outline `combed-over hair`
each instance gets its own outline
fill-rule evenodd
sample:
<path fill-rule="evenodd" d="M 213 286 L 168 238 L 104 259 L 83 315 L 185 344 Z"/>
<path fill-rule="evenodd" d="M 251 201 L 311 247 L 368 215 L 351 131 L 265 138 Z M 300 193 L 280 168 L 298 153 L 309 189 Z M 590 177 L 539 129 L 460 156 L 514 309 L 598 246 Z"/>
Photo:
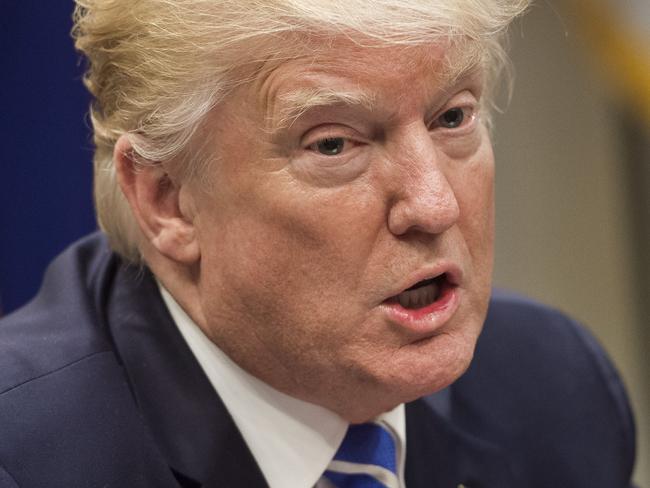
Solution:
<path fill-rule="evenodd" d="M 201 150 L 188 151 L 188 145 L 201 126 L 206 114 L 238 84 L 245 83 L 253 73 L 242 68 L 266 61 L 288 59 L 299 54 L 292 46 L 301 45 L 302 50 L 317 46 L 319 42 L 299 43 L 300 39 L 324 40 L 342 35 L 359 42 L 412 45 L 439 40 L 472 52 L 463 62 L 475 62 L 468 59 L 479 55 L 485 66 L 488 89 L 507 62 L 502 45 L 503 35 L 510 22 L 527 8 L 529 0 L 76 0 L 74 36 L 77 48 L 86 56 L 88 64 L 84 82 L 94 98 L 91 113 L 96 149 L 94 157 L 95 199 L 98 221 L 116 251 L 131 261 L 139 261 L 138 240 L 139 232 L 127 202 L 117 183 L 113 158 L 114 145 L 121 135 L 128 134 L 137 161 L 164 162 L 171 176 L 182 181 L 199 175 L 209 159 Z"/>

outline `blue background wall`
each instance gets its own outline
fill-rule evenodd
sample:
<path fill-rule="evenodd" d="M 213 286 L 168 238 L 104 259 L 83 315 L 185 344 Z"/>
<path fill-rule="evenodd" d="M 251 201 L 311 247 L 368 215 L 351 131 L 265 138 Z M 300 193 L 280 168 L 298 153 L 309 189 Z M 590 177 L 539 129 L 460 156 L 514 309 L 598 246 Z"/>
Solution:
<path fill-rule="evenodd" d="M 70 37 L 72 1 L 56 0 L 22 0 L 1 2 L 0 34 L 0 302 L 3 312 L 7 313 L 28 300 L 37 290 L 47 263 L 71 241 L 95 228 L 92 204 L 91 177 L 92 146 L 86 116 L 89 100 L 81 81 L 82 67 Z"/>

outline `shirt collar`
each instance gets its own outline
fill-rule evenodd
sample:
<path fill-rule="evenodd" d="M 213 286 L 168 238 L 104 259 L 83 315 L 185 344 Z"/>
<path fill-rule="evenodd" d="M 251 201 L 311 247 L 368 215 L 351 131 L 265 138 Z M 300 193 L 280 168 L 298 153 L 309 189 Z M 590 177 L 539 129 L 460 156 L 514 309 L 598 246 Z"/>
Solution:
<path fill-rule="evenodd" d="M 344 437 L 349 423 L 335 413 L 320 406 L 294 398 L 275 389 L 243 370 L 203 334 L 201 330 L 185 312 L 166 289 L 159 284 L 161 294 L 168 309 L 181 334 L 231 415 L 271 488 L 308 488 L 315 485 L 333 457 Z M 406 439 L 404 405 L 399 406 L 376 419 L 392 430 L 397 440 L 399 478 L 403 480 Z"/>

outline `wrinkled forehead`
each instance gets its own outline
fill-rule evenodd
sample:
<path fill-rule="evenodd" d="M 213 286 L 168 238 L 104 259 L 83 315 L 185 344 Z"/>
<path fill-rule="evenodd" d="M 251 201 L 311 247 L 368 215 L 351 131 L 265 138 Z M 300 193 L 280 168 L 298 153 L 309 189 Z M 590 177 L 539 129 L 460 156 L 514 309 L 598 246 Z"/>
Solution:
<path fill-rule="evenodd" d="M 395 74 L 406 75 L 413 70 L 425 67 L 435 72 L 442 82 L 455 79 L 469 72 L 485 68 L 487 49 L 485 45 L 479 41 L 466 37 L 434 37 L 415 43 L 399 43 L 391 44 L 364 36 L 343 33 L 318 35 L 302 33 L 291 33 L 265 40 L 262 47 L 245 66 L 249 74 L 245 81 L 258 83 L 283 64 L 299 61 L 304 64 L 311 64 L 323 70 L 335 70 L 342 66 L 357 66 L 362 69 L 365 60 L 369 58 L 381 58 L 381 63 L 391 66 Z M 402 63 L 398 65 L 395 60 L 408 59 L 409 63 Z M 250 53 L 256 53 L 254 48 Z"/>
<path fill-rule="evenodd" d="M 370 39 L 340 35 L 327 37 L 302 36 L 287 42 L 279 42 L 275 51 L 264 59 L 259 59 L 250 64 L 246 84 L 256 96 L 255 104 L 266 108 L 271 113 L 274 109 L 268 105 L 282 101 L 283 112 L 279 115 L 282 119 L 289 120 L 303 111 L 318 105 L 355 104 L 371 109 L 374 102 L 375 88 L 378 93 L 382 86 L 398 85 L 412 90 L 424 83 L 430 91 L 442 90 L 453 85 L 456 80 L 470 76 L 483 82 L 485 67 L 484 50 L 480 44 L 467 39 L 456 39 L 442 38 L 420 43 L 391 45 Z M 346 79 L 346 86 L 340 86 L 340 79 Z"/>

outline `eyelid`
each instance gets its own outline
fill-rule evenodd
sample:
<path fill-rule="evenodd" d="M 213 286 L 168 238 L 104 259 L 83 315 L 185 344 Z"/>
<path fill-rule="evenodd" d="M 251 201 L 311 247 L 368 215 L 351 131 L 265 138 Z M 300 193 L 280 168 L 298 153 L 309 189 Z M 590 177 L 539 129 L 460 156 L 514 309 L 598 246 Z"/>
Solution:
<path fill-rule="evenodd" d="M 446 112 L 454 108 L 461 108 L 465 107 L 474 108 L 476 111 L 480 103 L 478 98 L 471 90 L 465 89 L 448 98 L 446 102 L 437 109 L 433 115 L 432 120 L 436 119 Z"/>
<path fill-rule="evenodd" d="M 321 141 L 327 139 L 334 139 L 339 138 L 343 139 L 348 143 L 356 145 L 363 143 L 365 139 L 356 131 L 349 127 L 336 124 L 322 124 L 307 131 L 301 138 L 300 145 L 303 149 L 307 149 Z"/>
<path fill-rule="evenodd" d="M 480 103 L 471 91 L 466 90 L 451 98 L 440 110 L 436 112 L 428 126 L 430 130 L 439 129 L 451 132 L 458 132 L 473 125 L 478 118 L 480 110 Z M 451 128 L 447 128 L 440 125 L 439 121 L 442 116 L 449 111 L 458 108 L 462 109 L 464 114 L 464 119 L 459 127 Z"/>
<path fill-rule="evenodd" d="M 326 137 L 315 140 L 312 144 L 305 147 L 304 150 L 310 152 L 313 156 L 334 162 L 335 161 L 340 161 L 340 157 L 346 159 L 350 158 L 352 152 L 362 144 L 356 140 L 344 137 Z M 343 146 L 340 152 L 335 154 L 325 154 L 320 152 L 317 146 L 319 142 L 326 140 L 327 139 L 343 139 Z"/>

